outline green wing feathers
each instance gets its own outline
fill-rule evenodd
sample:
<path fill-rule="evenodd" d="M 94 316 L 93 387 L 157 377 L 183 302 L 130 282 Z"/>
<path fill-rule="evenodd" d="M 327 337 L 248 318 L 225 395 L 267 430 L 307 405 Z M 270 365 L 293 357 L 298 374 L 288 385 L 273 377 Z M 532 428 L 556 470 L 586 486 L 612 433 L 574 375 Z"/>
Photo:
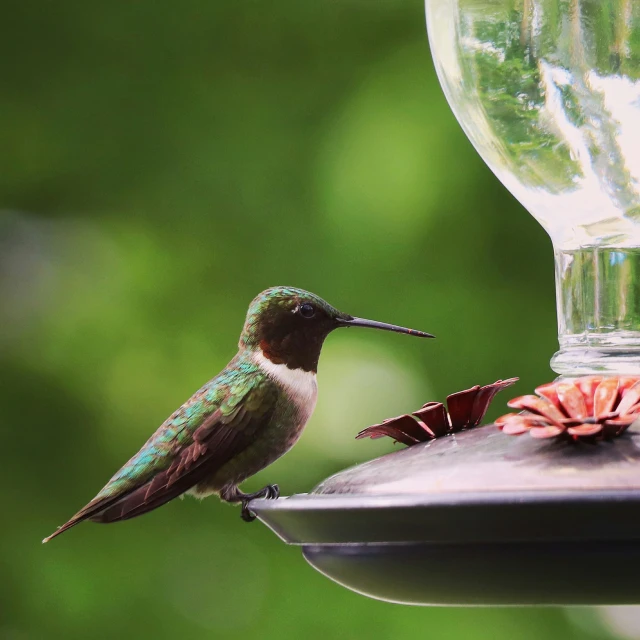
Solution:
<path fill-rule="evenodd" d="M 165 421 L 144 445 L 111 479 L 92 501 L 46 540 L 47 541 L 83 520 L 90 519 L 100 522 L 110 522 L 131 518 L 151 510 L 180 495 L 217 470 L 249 444 L 255 431 L 263 425 L 274 408 L 277 400 L 277 388 L 261 369 L 251 362 L 232 361 L 226 369 L 203 387 Z"/>

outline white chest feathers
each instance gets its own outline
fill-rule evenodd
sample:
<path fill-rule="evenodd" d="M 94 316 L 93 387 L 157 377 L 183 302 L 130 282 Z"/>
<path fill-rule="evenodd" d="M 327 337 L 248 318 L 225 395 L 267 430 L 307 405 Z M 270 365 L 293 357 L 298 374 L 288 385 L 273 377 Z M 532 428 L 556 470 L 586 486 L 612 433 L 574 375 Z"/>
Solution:
<path fill-rule="evenodd" d="M 290 398 L 298 407 L 301 413 L 306 414 L 307 420 L 314 410 L 317 398 L 317 389 L 316 374 L 313 372 L 308 372 L 301 369 L 291 369 L 283 364 L 276 364 L 269 360 L 261 352 L 257 352 L 254 356 L 254 360 L 261 368 L 266 373 L 286 390 Z"/>

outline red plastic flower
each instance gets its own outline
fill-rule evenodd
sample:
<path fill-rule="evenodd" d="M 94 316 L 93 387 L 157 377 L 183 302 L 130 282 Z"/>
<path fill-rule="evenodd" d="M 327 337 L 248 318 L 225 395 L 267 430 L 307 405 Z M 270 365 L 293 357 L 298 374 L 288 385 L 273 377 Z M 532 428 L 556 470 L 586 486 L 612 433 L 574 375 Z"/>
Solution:
<path fill-rule="evenodd" d="M 528 431 L 533 438 L 562 438 L 576 440 L 588 440 L 607 439 L 621 435 L 640 415 L 640 377 L 604 376 L 590 376 L 567 381 L 562 381 L 546 384 L 536 389 L 537 396 L 527 395 L 513 399 L 508 403 L 508 407 L 524 410 L 517 414 L 507 414 L 496 420 L 496 424 L 508 435 L 520 435 Z"/>
<path fill-rule="evenodd" d="M 500 391 L 514 384 L 519 378 L 512 378 L 504 381 L 500 380 L 490 385 L 475 387 L 447 396 L 448 411 L 441 402 L 428 402 L 420 410 L 383 421 L 382 423 L 371 426 L 363 430 L 357 435 L 356 439 L 368 437 L 375 439 L 386 436 L 409 446 L 477 426 L 484 416 L 494 396 Z"/>

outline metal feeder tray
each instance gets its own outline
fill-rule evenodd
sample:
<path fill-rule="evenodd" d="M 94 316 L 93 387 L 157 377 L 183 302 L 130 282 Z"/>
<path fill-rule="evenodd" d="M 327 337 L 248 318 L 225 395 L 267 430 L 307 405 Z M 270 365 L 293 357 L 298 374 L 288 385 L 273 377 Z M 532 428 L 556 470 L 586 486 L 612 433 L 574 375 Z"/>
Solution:
<path fill-rule="evenodd" d="M 341 472 L 325 480 L 310 493 L 274 500 L 253 500 L 250 509 L 286 543 L 301 546 L 304 557 L 314 568 L 343 586 L 373 598 L 405 604 L 444 605 L 580 605 L 640 603 L 640 434 L 634 428 L 614 441 L 595 444 L 535 440 L 527 436 L 509 437 L 490 424 L 398 451 Z"/>

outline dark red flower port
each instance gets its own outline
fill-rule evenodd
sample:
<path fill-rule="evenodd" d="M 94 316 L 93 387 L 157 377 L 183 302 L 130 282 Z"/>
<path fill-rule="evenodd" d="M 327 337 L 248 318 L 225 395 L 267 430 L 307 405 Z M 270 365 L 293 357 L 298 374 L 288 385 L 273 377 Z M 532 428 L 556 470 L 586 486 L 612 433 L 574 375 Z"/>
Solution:
<path fill-rule="evenodd" d="M 504 379 L 485 386 L 475 386 L 447 397 L 447 409 L 441 402 L 428 402 L 418 411 L 385 420 L 380 424 L 373 425 L 361 431 L 355 438 L 359 439 L 367 437 L 375 439 L 387 436 L 408 446 L 431 440 L 477 426 L 482 420 L 492 400 L 497 393 L 515 383 L 519 378 Z"/>
<path fill-rule="evenodd" d="M 619 436 L 640 416 L 640 377 L 624 376 L 588 376 L 546 384 L 537 388 L 536 395 L 526 395 L 511 400 L 507 406 L 523 411 L 507 414 L 496 420 L 496 424 L 508 435 L 520 435 L 528 432 L 533 438 L 556 438 L 591 441 L 604 440 Z"/>

